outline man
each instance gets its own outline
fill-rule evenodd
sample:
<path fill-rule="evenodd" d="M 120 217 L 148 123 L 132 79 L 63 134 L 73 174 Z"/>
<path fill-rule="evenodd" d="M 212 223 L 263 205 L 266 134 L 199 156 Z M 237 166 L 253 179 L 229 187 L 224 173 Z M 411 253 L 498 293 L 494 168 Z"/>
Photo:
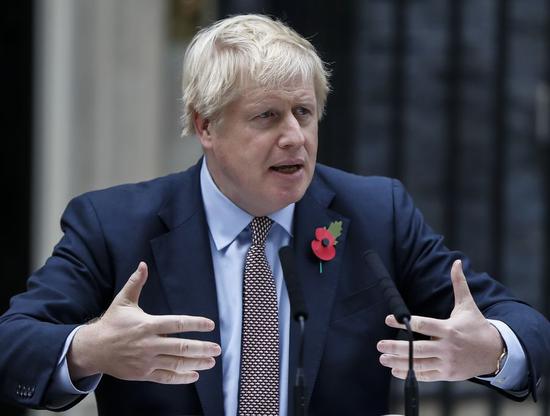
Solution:
<path fill-rule="evenodd" d="M 329 89 L 327 72 L 311 44 L 285 25 L 264 16 L 252 15 L 227 18 L 199 32 L 189 46 L 183 66 L 184 133 L 197 133 L 206 157 L 188 171 L 143 183 L 89 193 L 72 200 L 62 218 L 64 236 L 45 265 L 30 277 L 27 292 L 15 297 L 8 312 L 0 319 L 0 366 L 2 398 L 25 406 L 58 409 L 72 406 L 88 392 L 95 391 L 100 414 L 200 414 L 215 415 L 292 414 L 292 389 L 287 380 L 295 374 L 297 355 L 297 328 L 290 322 L 288 297 L 277 253 L 280 247 L 291 245 L 309 314 L 305 343 L 306 399 L 309 415 L 387 414 L 390 373 L 402 379 L 406 375 L 407 345 L 394 339 L 399 326 L 389 314 L 376 278 L 365 269 L 361 255 L 370 248 L 380 255 L 413 313 L 412 329 L 430 338 L 416 343 L 415 362 L 418 378 L 423 381 L 476 379 L 520 400 L 535 392 L 544 362 L 550 350 L 550 327 L 545 318 L 507 293 L 505 289 L 487 275 L 474 273 L 465 257 L 444 247 L 440 236 L 433 234 L 398 181 L 382 178 L 364 178 L 316 164 L 317 130 Z"/>

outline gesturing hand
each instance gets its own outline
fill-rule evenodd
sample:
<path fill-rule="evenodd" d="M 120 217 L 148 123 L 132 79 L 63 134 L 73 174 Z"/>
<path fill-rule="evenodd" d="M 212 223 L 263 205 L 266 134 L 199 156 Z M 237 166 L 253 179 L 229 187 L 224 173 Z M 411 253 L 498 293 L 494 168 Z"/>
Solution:
<path fill-rule="evenodd" d="M 503 342 L 497 329 L 484 318 L 472 297 L 462 267 L 461 260 L 453 262 L 451 276 L 455 300 L 455 305 L 449 319 L 442 320 L 418 316 L 411 317 L 412 331 L 432 337 L 430 340 L 414 341 L 414 367 L 417 379 L 421 381 L 454 381 L 463 380 L 482 375 L 491 374 L 496 371 L 498 359 L 503 349 Z M 408 367 L 408 341 L 382 340 L 377 345 L 377 350 L 383 353 L 379 359 L 381 364 L 392 369 L 393 376 L 403 379 L 406 378 Z M 395 328 L 405 328 L 391 315 L 386 318 L 386 325 Z"/>
<path fill-rule="evenodd" d="M 93 323 L 83 326 L 76 334 L 67 355 L 68 364 L 71 377 L 74 381 L 93 374 L 104 373 L 120 379 L 148 381 L 169 384 L 183 384 L 195 382 L 199 377 L 197 371 L 212 368 L 215 364 L 214 357 L 220 355 L 221 349 L 219 345 L 209 342 L 171 337 L 166 335 L 192 331 L 208 332 L 214 330 L 214 322 L 206 318 L 180 315 L 167 315 L 157 316 L 146 314 L 138 305 L 140 294 L 147 278 L 147 264 L 141 262 L 126 284 L 117 295 L 103 316 Z"/>

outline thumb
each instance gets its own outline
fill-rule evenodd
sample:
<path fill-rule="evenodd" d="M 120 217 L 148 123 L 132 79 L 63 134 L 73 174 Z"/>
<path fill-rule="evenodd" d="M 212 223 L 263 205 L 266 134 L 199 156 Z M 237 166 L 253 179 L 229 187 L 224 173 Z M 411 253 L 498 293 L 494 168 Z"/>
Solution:
<path fill-rule="evenodd" d="M 456 260 L 452 266 L 451 273 L 451 277 L 454 295 L 455 301 L 455 307 L 464 303 L 472 301 L 473 303 L 473 299 L 467 283 L 466 278 L 463 272 L 461 260 Z"/>
<path fill-rule="evenodd" d="M 147 266 L 145 262 L 140 262 L 136 270 L 129 278 L 127 282 L 115 298 L 120 302 L 125 303 L 132 303 L 137 305 L 140 297 L 141 291 L 146 282 L 148 274 Z"/>

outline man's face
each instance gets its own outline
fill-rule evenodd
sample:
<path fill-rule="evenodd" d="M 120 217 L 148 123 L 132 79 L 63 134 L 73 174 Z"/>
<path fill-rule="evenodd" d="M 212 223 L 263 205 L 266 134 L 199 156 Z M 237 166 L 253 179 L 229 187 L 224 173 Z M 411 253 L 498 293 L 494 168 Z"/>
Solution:
<path fill-rule="evenodd" d="M 225 195 L 242 209 L 255 216 L 267 215 L 301 199 L 310 183 L 314 172 L 317 149 L 318 118 L 315 92 L 312 83 L 300 83 L 275 90 L 267 90 L 260 88 L 248 88 L 241 96 L 225 107 L 222 112 L 220 122 L 209 126 L 200 116 L 196 115 L 196 123 L 202 146 L 207 157 L 207 165 L 216 184 Z"/>

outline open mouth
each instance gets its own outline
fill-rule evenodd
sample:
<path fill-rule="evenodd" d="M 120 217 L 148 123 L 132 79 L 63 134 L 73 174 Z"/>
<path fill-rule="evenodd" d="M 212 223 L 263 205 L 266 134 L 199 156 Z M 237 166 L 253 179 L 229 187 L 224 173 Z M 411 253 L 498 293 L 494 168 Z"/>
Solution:
<path fill-rule="evenodd" d="M 302 165 L 296 165 L 288 165 L 272 166 L 270 169 L 280 173 L 288 174 L 292 174 L 302 169 Z"/>

